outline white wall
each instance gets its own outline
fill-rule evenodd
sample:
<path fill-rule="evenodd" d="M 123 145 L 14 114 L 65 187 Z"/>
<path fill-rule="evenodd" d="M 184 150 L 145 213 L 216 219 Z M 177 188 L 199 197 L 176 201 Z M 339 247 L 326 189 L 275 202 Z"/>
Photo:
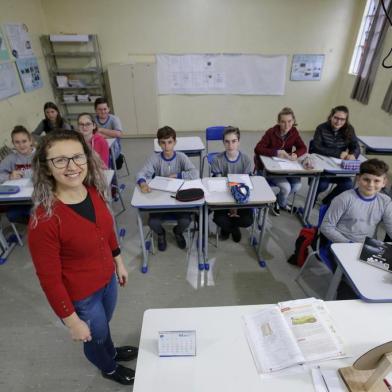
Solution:
<path fill-rule="evenodd" d="M 108 63 L 153 60 L 153 53 L 238 53 L 287 54 L 291 65 L 291 55 L 297 53 L 325 53 L 326 58 L 322 80 L 318 82 L 287 82 L 286 94 L 281 96 L 162 96 L 158 98 L 160 124 L 169 124 L 178 130 L 197 130 L 213 124 L 234 124 L 245 130 L 255 130 L 264 129 L 274 124 L 277 112 L 284 106 L 290 106 L 295 110 L 300 129 L 311 130 L 325 118 L 331 106 L 335 105 L 340 79 L 340 73 L 346 61 L 347 48 L 353 39 L 352 24 L 356 22 L 356 15 L 363 4 L 363 0 L 94 0 L 42 0 L 49 33 L 66 32 L 97 33 L 101 43 L 104 66 Z"/>
<path fill-rule="evenodd" d="M 42 53 L 39 38 L 41 34 L 47 33 L 46 22 L 42 7 L 40 0 L 1 0 L 0 9 L 0 21 L 1 25 L 8 22 L 24 23 L 28 26 L 33 48 L 38 59 L 40 71 L 43 78 L 44 86 L 43 88 L 26 93 L 23 92 L 22 86 L 20 86 L 20 94 L 5 100 L 0 100 L 0 143 L 9 142 L 9 136 L 13 127 L 18 124 L 26 126 L 31 132 L 43 116 L 43 104 L 49 100 L 53 100 L 53 96 L 49 81 L 45 63 L 42 57 Z M 2 29 L 4 34 L 4 27 Z"/>

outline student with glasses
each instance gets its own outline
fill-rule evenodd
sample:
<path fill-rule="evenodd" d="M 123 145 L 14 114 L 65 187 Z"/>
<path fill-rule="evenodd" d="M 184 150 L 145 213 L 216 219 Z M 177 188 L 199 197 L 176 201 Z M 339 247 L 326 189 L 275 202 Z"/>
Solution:
<path fill-rule="evenodd" d="M 107 142 L 105 138 L 100 134 L 96 131 L 98 130 L 97 125 L 92 115 L 88 113 L 80 113 L 77 120 L 78 124 L 78 129 L 83 136 L 86 142 L 90 147 L 94 151 L 98 154 L 104 164 L 104 168 L 109 168 L 109 147 Z"/>
<path fill-rule="evenodd" d="M 327 121 L 319 125 L 316 129 L 313 141 L 311 145 L 310 152 L 346 160 L 354 160 L 359 156 L 360 150 L 353 126 L 349 123 L 349 109 L 345 106 L 341 105 L 332 109 L 328 117 Z M 323 199 L 322 204 L 329 205 L 334 197 L 347 190 L 353 188 L 353 181 L 348 177 L 332 177 L 328 178 L 322 177 L 319 182 L 316 199 L 318 195 L 326 190 L 331 183 L 336 184 L 335 188 Z"/>
<path fill-rule="evenodd" d="M 137 357 L 137 348 L 131 346 L 115 347 L 111 337 L 109 325 L 117 301 L 117 285 L 126 286 L 128 279 L 128 274 L 123 262 L 113 225 L 113 219 L 107 204 L 107 183 L 99 161 L 88 146 L 80 132 L 60 130 L 48 134 L 41 139 L 33 160 L 33 206 L 29 228 L 28 242 L 34 265 L 42 288 L 53 310 L 68 328 L 72 339 L 82 343 L 86 358 L 101 371 L 102 376 L 126 385 L 133 384 L 135 371 L 117 363 L 131 360 Z"/>

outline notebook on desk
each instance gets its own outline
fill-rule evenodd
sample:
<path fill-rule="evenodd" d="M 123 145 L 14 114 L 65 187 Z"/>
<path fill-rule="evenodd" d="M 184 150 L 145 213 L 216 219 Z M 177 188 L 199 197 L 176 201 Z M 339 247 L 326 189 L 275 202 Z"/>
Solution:
<path fill-rule="evenodd" d="M 184 183 L 184 181 L 185 180 L 166 177 L 155 176 L 148 184 L 151 189 L 159 190 L 169 192 L 176 193 Z"/>
<path fill-rule="evenodd" d="M 366 237 L 365 241 L 362 248 L 360 256 L 360 260 L 375 267 L 380 268 L 387 271 L 392 272 L 392 245 L 379 240 L 368 237 Z"/>

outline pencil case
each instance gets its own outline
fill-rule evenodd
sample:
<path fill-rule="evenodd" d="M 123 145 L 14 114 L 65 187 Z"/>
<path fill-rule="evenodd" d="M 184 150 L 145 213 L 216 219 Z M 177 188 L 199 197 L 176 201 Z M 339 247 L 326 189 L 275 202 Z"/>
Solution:
<path fill-rule="evenodd" d="M 342 160 L 341 164 L 341 168 L 345 170 L 359 171 L 360 165 L 362 163 L 358 160 Z"/>

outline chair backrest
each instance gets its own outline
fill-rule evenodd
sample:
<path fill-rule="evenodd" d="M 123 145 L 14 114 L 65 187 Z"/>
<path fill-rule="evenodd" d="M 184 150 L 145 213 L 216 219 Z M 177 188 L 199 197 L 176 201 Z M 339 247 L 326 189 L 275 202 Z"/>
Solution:
<path fill-rule="evenodd" d="M 323 204 L 321 206 L 320 204 L 319 212 L 318 223 L 317 227 L 320 228 L 321 225 L 325 215 L 329 207 L 329 205 Z"/>
<path fill-rule="evenodd" d="M 213 140 L 222 140 L 223 133 L 225 128 L 227 128 L 224 126 L 212 126 L 206 128 L 206 141 Z"/>
<path fill-rule="evenodd" d="M 309 147 L 308 149 L 309 153 L 313 153 L 314 149 L 314 141 L 312 138 L 309 142 Z"/>

